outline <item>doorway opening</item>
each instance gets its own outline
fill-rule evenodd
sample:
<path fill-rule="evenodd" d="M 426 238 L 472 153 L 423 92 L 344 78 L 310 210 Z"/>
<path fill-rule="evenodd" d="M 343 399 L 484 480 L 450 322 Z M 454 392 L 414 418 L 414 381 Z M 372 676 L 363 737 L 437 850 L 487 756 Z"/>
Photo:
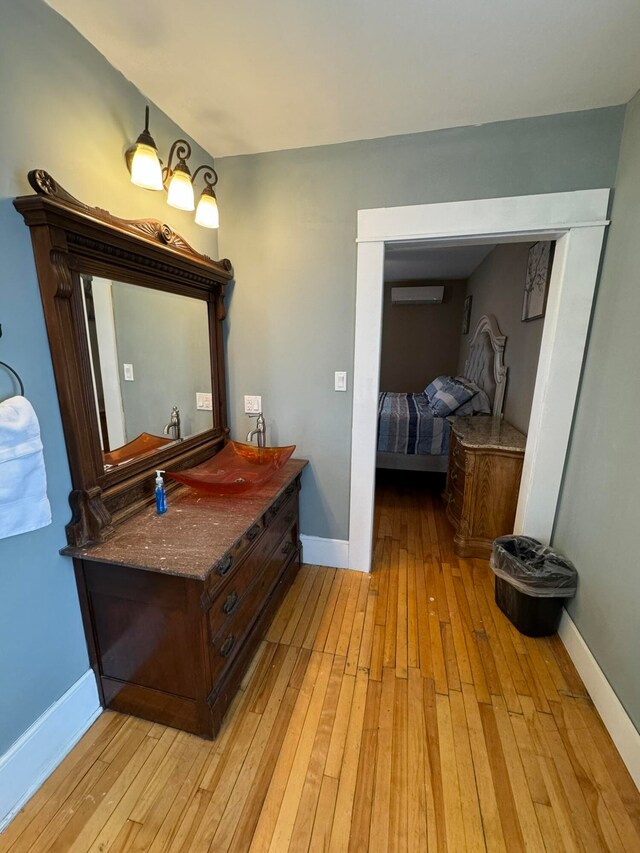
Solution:
<path fill-rule="evenodd" d="M 434 249 L 458 246 L 556 242 L 529 420 L 526 450 L 514 529 L 548 542 L 551 538 L 587 336 L 608 207 L 609 189 L 358 211 L 358 248 L 350 505 L 349 568 L 365 571 L 371 570 L 375 478 L 377 445 L 377 422 L 386 248 L 420 242 Z"/>
<path fill-rule="evenodd" d="M 513 530 L 519 481 L 530 415 L 555 243 L 551 241 L 458 244 L 436 249 L 423 240 L 386 244 L 385 251 L 377 447 L 374 543 L 381 535 L 379 500 L 388 506 L 390 489 L 398 499 L 406 492 L 442 494 L 461 556 L 486 556 L 489 540 Z M 479 452 L 463 465 L 465 437 L 471 437 Z M 483 471 L 482 482 L 473 481 L 474 469 Z M 451 452 L 457 464 L 450 465 Z"/>

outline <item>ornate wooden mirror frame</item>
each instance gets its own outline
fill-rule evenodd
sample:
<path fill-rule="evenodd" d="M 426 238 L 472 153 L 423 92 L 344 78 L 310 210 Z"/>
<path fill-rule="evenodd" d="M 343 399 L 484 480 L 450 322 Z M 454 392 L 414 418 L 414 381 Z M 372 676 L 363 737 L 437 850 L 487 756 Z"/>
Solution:
<path fill-rule="evenodd" d="M 66 192 L 44 170 L 33 170 L 28 177 L 36 195 L 19 197 L 13 202 L 30 229 L 74 489 L 69 498 L 73 516 L 66 528 L 68 545 L 80 546 L 106 539 L 113 531 L 114 525 L 153 500 L 153 472 L 159 468 L 181 469 L 196 464 L 216 453 L 227 438 L 226 384 L 222 327 L 225 285 L 233 278 L 233 268 L 229 260 L 215 261 L 195 251 L 183 238 L 167 225 L 154 220 L 123 220 L 101 209 L 88 207 Z M 115 469 L 104 471 L 81 289 L 81 274 L 94 275 L 206 300 L 208 309 L 213 399 L 213 428 L 161 449 Z"/>

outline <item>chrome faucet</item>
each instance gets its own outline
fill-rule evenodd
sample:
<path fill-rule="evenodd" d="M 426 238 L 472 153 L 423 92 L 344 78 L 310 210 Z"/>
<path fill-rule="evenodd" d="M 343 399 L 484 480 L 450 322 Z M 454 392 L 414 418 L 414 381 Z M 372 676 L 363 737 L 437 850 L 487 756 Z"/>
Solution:
<path fill-rule="evenodd" d="M 181 430 L 180 413 L 177 406 L 173 406 L 169 423 L 165 425 L 163 431 L 165 435 L 170 435 L 175 440 L 181 440 Z"/>
<path fill-rule="evenodd" d="M 249 414 L 249 417 L 253 417 L 257 418 L 256 429 L 248 432 L 246 442 L 251 443 L 254 436 L 257 436 L 257 441 L 258 447 L 264 447 L 265 445 L 266 427 L 264 418 L 262 412 L 255 414 Z"/>

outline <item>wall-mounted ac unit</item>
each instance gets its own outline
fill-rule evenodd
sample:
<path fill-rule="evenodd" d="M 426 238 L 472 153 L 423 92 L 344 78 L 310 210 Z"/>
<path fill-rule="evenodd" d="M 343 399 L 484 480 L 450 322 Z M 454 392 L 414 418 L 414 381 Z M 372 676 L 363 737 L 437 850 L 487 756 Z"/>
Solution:
<path fill-rule="evenodd" d="M 392 304 L 397 305 L 424 304 L 442 304 L 444 293 L 444 286 L 410 286 L 392 287 Z"/>

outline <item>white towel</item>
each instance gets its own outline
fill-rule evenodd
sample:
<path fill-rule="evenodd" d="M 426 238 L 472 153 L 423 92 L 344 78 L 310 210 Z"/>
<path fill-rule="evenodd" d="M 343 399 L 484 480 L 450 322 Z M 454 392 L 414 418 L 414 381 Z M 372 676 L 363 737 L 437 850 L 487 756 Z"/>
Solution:
<path fill-rule="evenodd" d="M 51 523 L 51 511 L 46 492 L 46 478 L 39 424 L 33 407 L 24 397 L 16 396 L 0 403 L 0 539 L 41 528 Z"/>

